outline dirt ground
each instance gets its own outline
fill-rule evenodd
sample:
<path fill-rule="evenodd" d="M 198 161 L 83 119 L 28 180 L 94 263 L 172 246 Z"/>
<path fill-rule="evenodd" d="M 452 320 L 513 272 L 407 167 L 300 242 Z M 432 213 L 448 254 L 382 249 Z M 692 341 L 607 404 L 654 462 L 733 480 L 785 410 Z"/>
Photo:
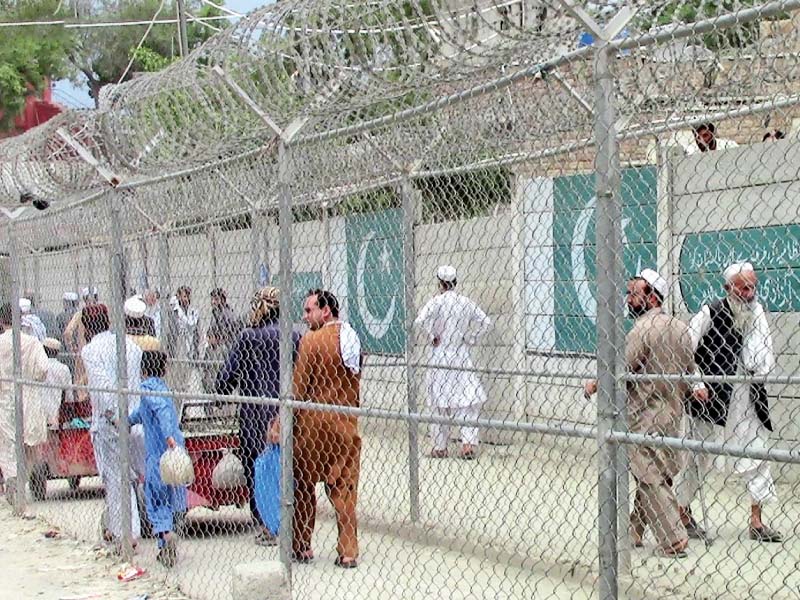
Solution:
<path fill-rule="evenodd" d="M 14 518 L 10 508 L 3 499 L 0 508 L 0 562 L 3 566 L 3 584 L 0 588 L 0 600 L 182 600 L 186 598 L 165 582 L 163 578 L 147 574 L 138 579 L 125 583 L 118 581 L 117 574 L 123 566 L 113 560 L 105 548 L 88 544 L 66 537 L 42 520 L 33 516 L 22 519 Z M 49 532 L 56 537 L 46 537 Z"/>

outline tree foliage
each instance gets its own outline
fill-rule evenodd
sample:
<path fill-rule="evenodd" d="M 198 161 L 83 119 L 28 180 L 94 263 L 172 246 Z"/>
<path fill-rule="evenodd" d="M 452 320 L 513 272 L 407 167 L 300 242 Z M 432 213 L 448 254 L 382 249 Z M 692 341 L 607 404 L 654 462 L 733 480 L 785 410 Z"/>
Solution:
<path fill-rule="evenodd" d="M 66 56 L 72 44 L 72 35 L 62 28 L 24 26 L 24 27 L 3 27 L 0 48 L 0 127 L 6 129 L 23 107 L 28 94 L 40 91 L 46 81 L 67 76 L 71 70 Z M 22 2 L 0 0 L 0 20 L 7 22 L 26 22 L 55 19 L 65 16 L 59 0 L 29 0 Z"/>
<path fill-rule="evenodd" d="M 656 14 L 644 12 L 644 26 L 660 26 L 676 23 L 692 23 L 757 5 L 761 0 L 677 0 L 660 7 Z M 703 36 L 703 42 L 706 47 L 713 51 L 723 50 L 727 48 L 741 48 L 752 44 L 758 40 L 760 35 L 760 24 L 759 19 L 751 22 L 723 30 L 711 32 Z M 785 18 L 785 15 L 779 15 L 776 19 Z"/>
<path fill-rule="evenodd" d="M 161 70 L 180 57 L 180 48 L 177 25 L 170 23 L 154 25 L 145 38 L 148 25 L 85 29 L 78 35 L 74 50 L 69 57 L 70 61 L 86 78 L 91 96 L 97 101 L 101 86 L 127 80 L 136 72 L 148 72 Z M 174 18 L 176 11 L 176 0 L 166 0 L 161 8 L 161 0 L 101 0 L 93 18 L 100 21 L 116 20 L 123 21 L 150 21 L 158 15 L 158 19 Z M 214 33 L 212 29 L 197 23 L 191 23 L 187 28 L 188 43 L 190 50 L 204 42 Z M 222 15 L 220 10 L 196 1 L 185 3 L 189 12 L 199 17 Z M 216 21 L 215 28 L 226 22 Z M 131 68 L 127 68 L 132 59 Z"/>
<path fill-rule="evenodd" d="M 147 25 L 87 28 L 76 29 L 55 25 L 8 27 L 2 29 L 3 38 L 0 47 L 0 127 L 7 128 L 23 107 L 28 94 L 40 91 L 44 81 L 85 76 L 91 96 L 97 101 L 102 86 L 128 79 L 138 72 L 161 71 L 180 55 L 177 25 L 171 24 L 155 24 L 146 36 Z M 89 3 L 73 3 L 62 0 L 0 0 L 0 21 L 11 22 L 54 21 L 105 22 L 138 21 L 148 22 L 155 18 L 174 18 L 177 12 L 175 0 L 165 0 L 162 8 L 160 0 L 94 0 Z M 190 21 L 186 29 L 190 50 L 206 40 L 215 32 L 202 24 Z M 223 12 L 198 0 L 186 2 L 187 11 L 198 17 L 219 16 Z M 214 27 L 225 26 L 227 21 L 214 21 Z"/>

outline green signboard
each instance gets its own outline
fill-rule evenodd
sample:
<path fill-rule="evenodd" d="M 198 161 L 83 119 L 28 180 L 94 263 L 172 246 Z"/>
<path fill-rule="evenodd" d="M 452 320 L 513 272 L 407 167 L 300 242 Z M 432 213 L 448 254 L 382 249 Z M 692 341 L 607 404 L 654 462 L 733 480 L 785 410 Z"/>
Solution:
<path fill-rule="evenodd" d="M 697 312 L 703 304 L 722 296 L 723 270 L 733 262 L 747 261 L 753 264 L 759 276 L 758 295 L 767 310 L 773 312 L 800 312 L 800 224 L 790 224 L 764 227 L 706 232 L 686 235 L 680 253 L 681 291 L 684 301 L 691 312 Z"/>
<path fill-rule="evenodd" d="M 396 209 L 373 213 L 365 213 L 348 216 L 345 221 L 348 289 L 348 319 L 360 337 L 364 350 L 371 353 L 402 354 L 405 348 L 403 263 L 402 212 Z"/>
<path fill-rule="evenodd" d="M 322 288 L 322 277 L 320 271 L 311 271 L 307 272 L 294 272 L 292 276 L 292 298 L 289 306 L 293 321 L 298 322 L 302 321 L 304 303 L 308 293 L 310 290 Z M 272 286 L 280 287 L 280 277 L 278 273 L 272 276 Z"/>
<path fill-rule="evenodd" d="M 596 347 L 596 245 L 595 236 L 596 206 L 594 174 L 557 177 L 553 182 L 554 296 L 555 350 L 564 352 L 593 353 Z M 624 273 L 632 275 L 644 268 L 656 268 L 657 240 L 657 182 L 656 169 L 652 167 L 624 169 L 621 176 L 623 214 Z M 528 252 L 536 252 L 536 248 L 529 248 Z"/>

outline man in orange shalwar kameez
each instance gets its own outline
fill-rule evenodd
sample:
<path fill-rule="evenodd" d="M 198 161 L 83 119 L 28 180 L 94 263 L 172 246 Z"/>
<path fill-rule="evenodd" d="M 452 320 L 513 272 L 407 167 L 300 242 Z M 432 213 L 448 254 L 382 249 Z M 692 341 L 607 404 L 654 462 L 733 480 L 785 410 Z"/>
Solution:
<path fill-rule="evenodd" d="M 336 565 L 343 568 L 357 567 L 358 551 L 356 507 L 361 445 L 356 416 L 310 410 L 297 410 L 294 423 L 294 459 L 295 505 L 293 536 L 293 556 L 296 561 L 306 562 L 312 559 L 311 539 L 315 524 L 316 508 L 315 484 L 324 481 L 326 493 L 336 512 L 338 539 Z M 295 399 L 317 403 L 359 407 L 361 352 L 360 339 L 350 325 L 339 320 L 339 310 L 337 298 L 329 291 L 313 290 L 307 296 L 304 307 L 304 318 L 311 331 L 302 338 L 293 379 Z"/>

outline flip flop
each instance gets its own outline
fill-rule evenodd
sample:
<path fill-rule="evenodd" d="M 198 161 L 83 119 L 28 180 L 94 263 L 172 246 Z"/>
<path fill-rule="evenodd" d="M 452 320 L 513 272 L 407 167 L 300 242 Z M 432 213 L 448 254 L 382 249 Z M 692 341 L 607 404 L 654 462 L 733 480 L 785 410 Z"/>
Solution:
<path fill-rule="evenodd" d="M 358 567 L 358 559 L 354 558 L 337 557 L 333 564 L 336 566 L 345 569 L 352 569 Z"/>
<path fill-rule="evenodd" d="M 309 552 L 295 552 L 293 551 L 291 555 L 292 561 L 301 564 L 307 564 L 313 561 L 314 557 L 313 553 Z"/>
<path fill-rule="evenodd" d="M 679 550 L 673 547 L 667 548 L 658 548 L 656 551 L 656 555 L 665 558 L 671 558 L 680 559 L 688 557 L 688 554 L 685 548 Z"/>
<path fill-rule="evenodd" d="M 783 541 L 782 534 L 779 532 L 763 524 L 760 528 L 749 527 L 749 536 L 751 540 L 766 543 L 779 543 Z"/>

